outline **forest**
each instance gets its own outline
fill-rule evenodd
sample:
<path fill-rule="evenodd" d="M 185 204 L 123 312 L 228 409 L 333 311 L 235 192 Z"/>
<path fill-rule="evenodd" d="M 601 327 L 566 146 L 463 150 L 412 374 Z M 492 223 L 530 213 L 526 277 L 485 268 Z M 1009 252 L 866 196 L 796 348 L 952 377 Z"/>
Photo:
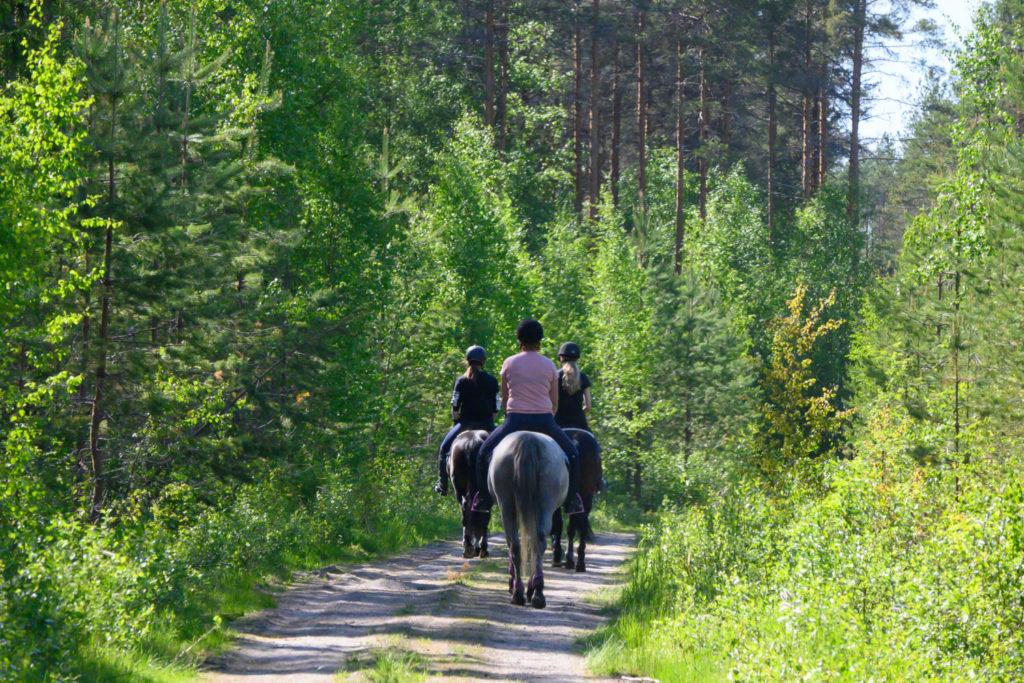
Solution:
<path fill-rule="evenodd" d="M 515 324 L 532 315 L 546 326 L 545 355 L 574 340 L 593 383 L 592 425 L 603 446 L 608 489 L 597 523 L 638 528 L 639 543 L 611 622 L 586 641 L 592 672 L 676 681 L 1021 680 L 1024 676 L 1024 62 L 1024 1 L 994 0 L 981 6 L 947 76 L 922 92 L 904 141 L 862 139 L 878 45 L 911 35 L 934 36 L 926 0 L 4 0 L 0 16 L 0 681 L 189 681 L 207 657 L 231 644 L 231 620 L 270 603 L 265 582 L 329 563 L 380 556 L 457 533 L 455 507 L 431 491 L 438 443 L 450 426 L 449 396 L 467 345 L 486 346 L 491 366 L 516 350 Z"/>

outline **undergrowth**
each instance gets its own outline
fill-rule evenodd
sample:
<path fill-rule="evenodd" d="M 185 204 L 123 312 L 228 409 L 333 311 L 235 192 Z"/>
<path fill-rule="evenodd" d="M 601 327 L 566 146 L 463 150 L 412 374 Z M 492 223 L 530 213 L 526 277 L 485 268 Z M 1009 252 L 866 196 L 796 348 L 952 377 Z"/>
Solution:
<path fill-rule="evenodd" d="M 1024 672 L 1024 605 L 1019 596 L 1024 569 L 1024 481 L 1016 468 L 989 460 L 955 472 L 923 468 L 909 459 L 864 455 L 853 460 L 807 465 L 815 474 L 778 484 L 742 482 L 730 485 L 705 504 L 666 512 L 643 530 L 641 546 L 628 571 L 628 582 L 615 606 L 616 619 L 588 640 L 590 666 L 597 674 L 650 676 L 662 681 L 751 680 L 767 681 L 956 680 L 1020 680 Z"/>

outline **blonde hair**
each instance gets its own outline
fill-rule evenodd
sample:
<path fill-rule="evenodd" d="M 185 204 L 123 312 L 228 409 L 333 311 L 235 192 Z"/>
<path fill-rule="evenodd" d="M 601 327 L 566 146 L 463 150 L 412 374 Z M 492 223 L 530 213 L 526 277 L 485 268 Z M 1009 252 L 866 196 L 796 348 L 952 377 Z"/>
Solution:
<path fill-rule="evenodd" d="M 466 369 L 464 376 L 472 380 L 476 380 L 482 369 L 483 364 L 481 362 L 465 360 Z"/>
<path fill-rule="evenodd" d="M 572 359 L 564 359 L 562 366 L 562 385 L 568 395 L 575 395 L 581 388 L 581 381 L 580 372 L 576 360 Z"/>

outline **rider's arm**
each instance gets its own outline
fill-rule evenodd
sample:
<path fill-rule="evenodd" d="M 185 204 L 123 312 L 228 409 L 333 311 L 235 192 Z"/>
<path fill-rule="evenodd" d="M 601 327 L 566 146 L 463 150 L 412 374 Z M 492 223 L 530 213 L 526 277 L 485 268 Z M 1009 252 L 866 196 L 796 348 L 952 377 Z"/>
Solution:
<path fill-rule="evenodd" d="M 558 409 L 559 389 L 559 378 L 556 370 L 552 375 L 549 391 L 552 407 L 552 415 L 557 414 Z"/>
<path fill-rule="evenodd" d="M 462 400 L 460 383 L 461 377 L 455 381 L 451 402 L 451 412 L 453 421 L 458 421 L 460 413 L 461 403 Z"/>
<path fill-rule="evenodd" d="M 500 385 L 500 409 L 507 412 L 507 406 L 509 395 L 509 389 L 506 372 L 506 368 L 503 366 L 500 376 L 501 380 Z"/>

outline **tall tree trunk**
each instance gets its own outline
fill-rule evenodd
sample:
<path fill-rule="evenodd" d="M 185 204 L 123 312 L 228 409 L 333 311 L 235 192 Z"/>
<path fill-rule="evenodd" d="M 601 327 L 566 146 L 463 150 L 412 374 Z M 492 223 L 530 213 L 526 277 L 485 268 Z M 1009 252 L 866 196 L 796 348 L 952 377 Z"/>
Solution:
<path fill-rule="evenodd" d="M 611 83 L 612 97 L 612 122 L 610 172 L 610 182 L 613 204 L 617 207 L 619 203 L 620 148 L 621 140 L 621 113 L 622 95 L 620 85 L 620 68 L 621 46 L 616 44 L 615 60 Z"/>
<path fill-rule="evenodd" d="M 805 82 L 802 91 L 802 127 L 801 170 L 802 192 L 804 198 L 809 198 L 812 192 L 814 168 L 812 164 L 812 134 L 814 109 L 811 83 Z M 812 72 L 812 38 L 811 34 L 813 6 L 810 0 L 808 0 L 805 10 L 803 55 L 804 69 L 804 78 L 810 80 Z"/>
<path fill-rule="evenodd" d="M 103 276 L 101 281 L 100 316 L 94 373 L 94 389 L 90 417 L 88 441 L 92 472 L 93 484 L 90 506 L 90 519 L 94 522 L 99 519 L 105 491 L 104 455 L 99 445 L 101 424 L 105 418 L 106 379 L 107 375 L 107 352 L 111 303 L 112 279 L 111 274 L 113 238 L 113 225 L 108 222 L 105 232 L 103 263 Z M 112 97 L 110 111 L 109 148 L 107 164 L 108 204 L 108 219 L 112 219 L 115 208 L 116 194 L 115 153 L 117 118 L 117 99 Z"/>
<path fill-rule="evenodd" d="M 817 108 L 818 114 L 817 175 L 816 188 L 823 187 L 827 178 L 828 162 L 828 111 L 829 113 L 828 105 L 827 86 L 823 85 L 819 91 Z"/>
<path fill-rule="evenodd" d="M 645 73 L 644 40 L 646 13 L 642 6 L 638 3 L 635 14 L 636 44 L 636 105 L 638 166 L 638 198 L 641 211 L 645 210 L 646 203 L 647 173 L 647 111 Z"/>
<path fill-rule="evenodd" d="M 590 124 L 589 128 L 590 142 L 590 196 L 589 215 L 591 219 L 595 219 L 597 215 L 597 210 L 600 200 L 601 162 L 600 157 L 600 127 L 599 118 L 600 96 L 599 30 L 600 12 L 599 0 L 592 0 L 591 55 L 590 84 Z"/>
<path fill-rule="evenodd" d="M 769 29 L 768 44 L 768 75 L 767 80 L 768 140 L 767 198 L 767 211 L 769 243 L 774 243 L 774 223 L 776 184 L 775 172 L 777 152 L 777 92 L 774 78 L 775 60 L 775 27 L 773 26 Z"/>
<path fill-rule="evenodd" d="M 813 109 L 812 100 L 809 94 L 805 93 L 802 96 L 802 109 L 801 113 L 802 133 L 801 156 L 801 185 L 804 198 L 811 196 L 812 160 L 811 142 Z"/>
<path fill-rule="evenodd" d="M 676 127 L 676 169 L 675 192 L 675 233 L 674 270 L 677 275 L 682 273 L 683 250 L 685 238 L 685 211 L 684 136 L 684 107 L 683 50 L 681 39 L 676 40 L 676 86 L 675 91 Z"/>
<path fill-rule="evenodd" d="M 506 150 L 508 133 L 507 98 L 509 74 L 508 36 L 509 32 L 509 0 L 497 0 L 498 6 L 496 31 L 497 35 L 499 71 L 498 78 L 496 107 L 497 131 L 497 148 L 502 154 Z"/>
<path fill-rule="evenodd" d="M 494 41 L 495 25 L 494 6 L 495 0 L 486 0 L 485 17 L 484 54 L 485 110 L 484 108 L 486 126 L 493 127 L 495 123 L 495 96 Z"/>
<path fill-rule="evenodd" d="M 702 221 L 707 217 L 708 171 L 707 151 L 706 147 L 708 139 L 709 111 L 708 107 L 709 93 L 706 70 L 706 50 L 703 45 L 699 51 L 699 101 L 698 136 L 700 147 L 698 158 L 699 192 L 699 214 Z"/>
<path fill-rule="evenodd" d="M 642 499 L 642 464 L 637 457 L 633 470 L 633 481 L 634 497 L 635 501 L 639 503 Z"/>
<path fill-rule="evenodd" d="M 970 460 L 969 451 L 964 452 L 961 457 L 962 404 L 961 386 L 962 380 L 960 346 L 962 342 L 961 336 L 961 260 L 962 230 L 960 222 L 956 222 L 956 252 L 954 279 L 953 326 L 954 405 L 954 457 L 957 465 L 968 465 Z M 956 495 L 960 495 L 960 480 L 958 472 L 956 478 Z"/>
<path fill-rule="evenodd" d="M 85 380 L 89 370 L 90 354 L 91 312 L 91 288 L 86 288 L 83 293 L 83 313 L 81 326 L 82 342 L 82 353 L 80 369 L 83 379 L 78 388 L 78 400 L 82 406 L 87 405 L 88 386 Z M 84 455 L 87 447 L 86 434 L 78 430 L 75 455 L 76 469 L 76 480 L 80 481 L 85 478 L 90 467 L 85 464 Z M 90 271 L 90 262 L 88 249 L 84 256 L 85 273 Z M 91 410 L 90 412 L 90 425 L 91 423 Z"/>
<path fill-rule="evenodd" d="M 94 388 L 90 418 L 90 424 L 88 442 L 92 469 L 93 485 L 90 508 L 90 519 L 95 522 L 99 519 L 105 490 L 105 479 L 104 456 L 99 444 L 101 424 L 105 418 L 105 395 L 107 371 L 107 347 L 109 334 L 110 302 L 112 285 L 111 278 L 112 244 L 113 230 L 109 223 L 105 231 L 104 262 L 104 273 L 101 283 L 102 289 L 101 300 L 100 323 L 97 342 L 97 352 L 94 373 Z M 113 179 L 111 171 L 111 183 Z"/>
<path fill-rule="evenodd" d="M 860 185 L 860 148 L 859 129 L 861 114 L 863 57 L 867 4 L 867 0 L 858 0 L 854 18 L 854 37 L 851 90 L 851 122 L 849 168 L 849 184 L 847 204 L 847 214 L 849 218 L 857 220 Z"/>
<path fill-rule="evenodd" d="M 732 134 L 732 110 L 733 84 L 730 80 L 726 80 L 722 85 L 721 107 L 722 106 L 720 131 L 721 129 L 721 137 L 724 153 L 728 156 L 730 149 Z"/>
<path fill-rule="evenodd" d="M 196 19 L 194 11 L 190 19 L 188 43 L 186 49 L 184 83 L 184 108 L 182 120 L 181 149 L 181 176 L 180 189 L 184 192 L 188 192 L 189 182 L 189 141 L 190 135 L 189 131 L 192 95 L 194 86 L 196 51 Z"/>
<path fill-rule="evenodd" d="M 693 450 L 693 426 L 692 403 L 692 397 L 688 389 L 684 396 L 684 401 L 685 405 L 684 414 L 683 445 L 684 467 L 688 466 L 689 460 Z"/>
<path fill-rule="evenodd" d="M 580 9 L 579 0 L 575 0 L 573 11 L 573 34 L 572 38 L 573 46 L 574 72 L 573 103 L 574 182 L 575 192 L 574 206 L 577 217 L 581 215 L 583 203 L 584 188 L 582 150 L 582 131 L 583 125 L 582 102 L 582 67 L 581 44 Z"/>

